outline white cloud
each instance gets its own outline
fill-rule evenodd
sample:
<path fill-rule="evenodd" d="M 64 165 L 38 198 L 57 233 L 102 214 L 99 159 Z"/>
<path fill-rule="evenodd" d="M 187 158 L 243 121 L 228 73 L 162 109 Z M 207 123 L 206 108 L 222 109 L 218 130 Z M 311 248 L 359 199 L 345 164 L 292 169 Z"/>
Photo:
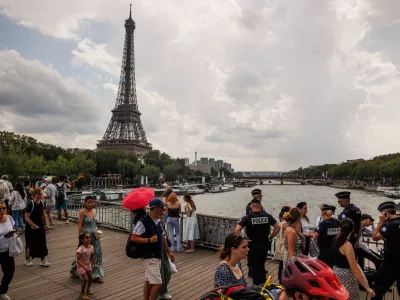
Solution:
<path fill-rule="evenodd" d="M 0 52 L 0 99 L 1 121 L 3 129 L 38 136 L 52 137 L 54 143 L 68 147 L 76 141 L 86 141 L 80 144 L 95 146 L 94 134 L 100 134 L 103 130 L 102 125 L 106 120 L 104 105 L 86 88 L 81 85 L 73 78 L 67 78 L 62 76 L 50 66 L 45 66 L 38 61 L 27 60 L 23 58 L 14 50 L 5 50 Z"/>
<path fill-rule="evenodd" d="M 392 28 L 398 19 L 399 4 L 397 0 L 281 1 L 249 1 L 241 0 L 219 1 L 207 0 L 199 2 L 174 1 L 153 3 L 142 1 L 133 4 L 133 16 L 136 22 L 135 41 L 136 76 L 139 108 L 148 139 L 154 146 L 175 156 L 191 156 L 196 149 L 201 155 L 231 160 L 236 169 L 287 169 L 309 164 L 336 162 L 355 157 L 370 157 L 384 152 L 397 151 L 400 142 L 392 138 L 400 127 L 400 122 L 394 114 L 399 108 L 400 78 L 395 56 L 398 52 L 393 45 L 392 53 L 375 40 L 364 43 L 374 31 L 379 36 L 384 28 Z M 81 1 L 73 0 L 64 5 L 53 1 L 39 0 L 26 4 L 22 1 L 0 0 L 6 4 L 3 14 L 31 28 L 37 28 L 41 33 L 59 38 L 76 40 L 76 46 L 70 55 L 73 66 L 87 68 L 93 73 L 101 72 L 103 88 L 116 94 L 124 40 L 123 19 L 127 17 L 128 2 L 114 3 L 104 0 Z M 108 40 L 97 43 L 85 33 L 97 30 L 92 19 L 108 27 Z M 107 117 L 101 120 L 101 131 L 105 130 L 111 113 L 107 110 Z M 92 134 L 94 139 L 101 138 L 102 133 Z M 387 134 L 379 134 L 383 129 Z"/>

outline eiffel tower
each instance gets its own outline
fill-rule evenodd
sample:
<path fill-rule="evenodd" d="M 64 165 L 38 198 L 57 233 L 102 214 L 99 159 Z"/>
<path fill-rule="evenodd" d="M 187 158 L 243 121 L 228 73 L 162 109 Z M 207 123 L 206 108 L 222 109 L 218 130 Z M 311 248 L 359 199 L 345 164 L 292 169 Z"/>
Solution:
<path fill-rule="evenodd" d="M 140 119 L 141 114 L 138 109 L 135 79 L 134 33 L 135 23 L 131 16 L 131 4 L 129 17 L 125 22 L 125 39 L 122 64 L 118 93 L 115 106 L 112 112 L 112 117 L 102 140 L 98 141 L 97 149 L 109 151 L 114 150 L 121 150 L 141 156 L 151 150 L 151 144 L 147 142 L 146 135 Z"/>

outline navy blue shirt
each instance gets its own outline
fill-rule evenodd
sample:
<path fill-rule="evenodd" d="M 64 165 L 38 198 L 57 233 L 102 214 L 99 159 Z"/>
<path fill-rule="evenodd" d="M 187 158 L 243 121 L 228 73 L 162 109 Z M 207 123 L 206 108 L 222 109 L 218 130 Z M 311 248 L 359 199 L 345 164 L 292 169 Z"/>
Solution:
<path fill-rule="evenodd" d="M 356 237 L 360 229 L 361 216 L 361 212 L 360 209 L 353 204 L 349 204 L 349 205 L 345 207 L 343 211 L 339 214 L 338 218 L 340 222 L 343 218 L 350 218 L 354 223 L 354 230 L 350 238 L 350 242 L 354 245 L 356 241 Z"/>

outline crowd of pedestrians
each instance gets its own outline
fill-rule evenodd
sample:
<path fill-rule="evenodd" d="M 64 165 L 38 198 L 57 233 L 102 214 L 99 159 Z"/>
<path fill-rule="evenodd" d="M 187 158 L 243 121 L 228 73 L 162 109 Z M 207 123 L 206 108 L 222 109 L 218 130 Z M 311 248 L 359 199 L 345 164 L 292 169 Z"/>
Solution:
<path fill-rule="evenodd" d="M 336 206 L 329 204 L 320 205 L 321 214 L 317 221 L 314 233 L 310 228 L 311 222 L 307 215 L 307 202 L 301 202 L 292 207 L 284 206 L 279 215 L 279 223 L 268 212 L 268 204 L 264 204 L 261 190 L 255 189 L 252 193 L 253 198 L 246 207 L 246 216 L 241 219 L 234 231 L 226 238 L 224 247 L 220 249 L 219 255 L 222 261 L 216 270 L 214 284 L 216 288 L 233 285 L 247 286 L 242 269 L 241 260 L 247 258 L 249 275 L 252 279 L 254 285 L 262 286 L 268 273 L 265 269 L 266 253 L 270 248 L 270 240 L 279 233 L 278 245 L 281 239 L 283 252 L 279 262 L 278 280 L 285 285 L 285 277 L 288 267 L 293 269 L 299 259 L 304 263 L 321 261 L 346 290 L 346 298 L 322 297 L 323 293 L 314 295 L 319 297 L 312 299 L 341 299 L 360 300 L 360 286 L 375 300 L 381 300 L 396 280 L 400 285 L 400 276 L 398 271 L 400 263 L 400 218 L 396 215 L 395 204 L 391 201 L 383 202 L 378 208 L 380 214 L 378 226 L 370 231 L 373 241 L 385 240 L 383 259 L 364 244 L 361 237 L 363 232 L 368 232 L 367 227 L 373 226 L 374 220 L 369 214 L 363 214 L 350 200 L 351 193 L 346 191 L 335 194 L 338 203 L 343 209 L 336 220 L 335 216 Z M 369 278 L 367 279 L 360 265 L 364 266 L 365 257 L 375 264 L 377 274 L 374 279 L 374 285 L 370 286 Z M 304 299 L 301 294 L 291 296 L 285 293 L 275 299 Z M 299 284 L 298 289 L 302 292 L 307 292 L 307 288 Z M 293 279 L 299 283 L 301 278 Z"/>
<path fill-rule="evenodd" d="M 277 299 L 312 299 L 328 299 L 322 295 L 333 286 L 321 287 L 320 294 L 313 294 L 300 282 L 309 275 L 296 276 L 300 265 L 318 266 L 320 275 L 336 280 L 340 286 L 336 292 L 351 300 L 360 299 L 360 286 L 375 300 L 381 300 L 396 280 L 400 284 L 400 277 L 397 271 L 400 266 L 400 219 L 396 214 L 394 202 L 386 201 L 377 207 L 381 214 L 377 227 L 373 227 L 374 220 L 369 214 L 363 214 L 350 200 L 350 192 L 342 192 L 335 194 L 343 211 L 335 218 L 336 207 L 329 203 L 320 205 L 321 214 L 317 221 L 315 232 L 310 229 L 312 222 L 307 215 L 307 202 L 301 202 L 292 207 L 284 206 L 276 219 L 268 211 L 268 206 L 259 188 L 251 191 L 252 199 L 246 207 L 245 214 L 238 223 L 234 231 L 226 237 L 224 245 L 218 252 L 221 262 L 215 270 L 214 288 L 233 285 L 248 287 L 241 262 L 247 258 L 249 275 L 254 286 L 261 286 L 266 282 L 268 273 L 265 266 L 273 239 L 277 237 L 282 243 L 282 256 L 279 262 L 279 281 L 288 288 L 285 292 L 278 288 L 272 291 Z M 136 244 L 144 269 L 143 299 L 173 299 L 168 293 L 168 285 L 174 271 L 175 252 L 195 253 L 195 240 L 200 238 L 195 203 L 189 194 L 183 196 L 183 208 L 176 194 L 168 188 L 160 199 L 156 198 L 149 202 L 149 211 L 144 207 L 134 211 L 130 240 Z M 44 176 L 31 188 L 30 182 L 18 183 L 13 188 L 5 175 L 0 181 L 0 262 L 3 272 L 3 278 L 0 287 L 0 300 L 8 300 L 7 291 L 15 270 L 14 258 L 8 255 L 9 240 L 17 230 L 25 236 L 25 266 L 33 267 L 35 258 L 40 258 L 39 267 L 49 267 L 46 236 L 55 226 L 52 217 L 53 208 L 58 211 L 58 223 L 62 222 L 62 211 L 68 224 L 68 218 L 66 190 L 70 187 L 63 176 L 54 185 L 52 178 Z M 91 287 L 92 282 L 104 283 L 104 272 L 102 260 L 101 235 L 96 223 L 95 199 L 88 195 L 84 201 L 84 208 L 78 213 L 78 247 L 72 261 L 70 277 L 82 279 L 80 298 L 86 300 L 94 293 Z M 372 225 L 370 232 L 374 241 L 385 240 L 384 260 L 362 243 L 361 235 Z M 373 261 L 378 274 L 372 287 L 361 269 L 365 258 Z M 181 232 L 181 215 L 184 208 L 186 215 L 185 231 Z"/>

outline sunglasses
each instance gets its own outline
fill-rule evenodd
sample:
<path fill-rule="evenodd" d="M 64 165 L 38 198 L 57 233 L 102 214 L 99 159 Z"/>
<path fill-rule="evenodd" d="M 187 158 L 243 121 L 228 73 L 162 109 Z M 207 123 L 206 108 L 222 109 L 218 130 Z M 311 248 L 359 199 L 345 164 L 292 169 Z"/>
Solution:
<path fill-rule="evenodd" d="M 0 207 L 0 211 L 4 211 L 8 208 L 5 207 Z"/>
<path fill-rule="evenodd" d="M 236 233 L 235 241 L 240 237 L 244 239 L 248 239 L 248 238 L 244 233 L 240 232 L 236 232 Z"/>
<path fill-rule="evenodd" d="M 84 239 L 91 239 L 91 236 L 85 236 Z"/>

